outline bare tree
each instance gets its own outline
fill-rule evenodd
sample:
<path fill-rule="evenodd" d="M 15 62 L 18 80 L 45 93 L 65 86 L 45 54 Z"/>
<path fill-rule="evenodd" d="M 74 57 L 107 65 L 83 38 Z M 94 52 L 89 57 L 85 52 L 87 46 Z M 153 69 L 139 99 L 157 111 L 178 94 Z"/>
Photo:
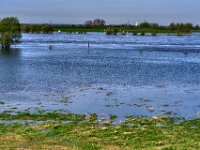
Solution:
<path fill-rule="evenodd" d="M 85 25 L 88 26 L 92 26 L 93 25 L 93 21 L 91 20 L 87 20 L 86 22 L 85 20 Z"/>
<path fill-rule="evenodd" d="M 95 19 L 93 22 L 94 25 L 97 26 L 105 26 L 106 23 L 105 20 L 101 19 Z"/>

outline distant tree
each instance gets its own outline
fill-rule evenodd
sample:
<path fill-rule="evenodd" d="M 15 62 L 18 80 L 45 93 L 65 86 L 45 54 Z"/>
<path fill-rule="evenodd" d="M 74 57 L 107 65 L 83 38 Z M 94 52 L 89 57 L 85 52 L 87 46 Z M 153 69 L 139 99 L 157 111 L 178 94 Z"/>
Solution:
<path fill-rule="evenodd" d="M 176 30 L 176 25 L 174 23 L 170 23 L 168 27 L 171 31 Z"/>
<path fill-rule="evenodd" d="M 196 29 L 200 29 L 199 25 L 197 25 L 193 28 Z"/>
<path fill-rule="evenodd" d="M 10 17 L 6 18 L 3 18 L 0 22 L 0 38 L 1 48 L 4 49 L 9 49 L 11 45 L 17 43 L 21 37 L 21 31 L 20 24 L 18 19 L 14 17 Z"/>
<path fill-rule="evenodd" d="M 159 29 L 159 24 L 155 23 L 152 23 L 150 24 L 152 29 Z"/>
<path fill-rule="evenodd" d="M 113 27 L 109 26 L 107 29 L 106 34 L 109 35 L 113 35 L 114 31 Z"/>
<path fill-rule="evenodd" d="M 118 29 L 111 26 L 110 25 L 107 29 L 106 34 L 109 35 L 117 35 L 119 31 Z"/>
<path fill-rule="evenodd" d="M 171 23 L 170 25 L 169 23 L 168 29 L 172 31 L 176 31 L 177 33 L 177 35 L 181 35 L 185 33 L 190 33 L 192 31 L 193 27 L 194 26 L 190 23 L 178 23 L 174 24 L 176 23 Z"/>
<path fill-rule="evenodd" d="M 51 34 L 53 31 L 54 30 L 52 26 L 50 25 L 44 25 L 42 26 L 41 27 L 41 32 L 45 34 Z"/>
<path fill-rule="evenodd" d="M 155 23 L 143 22 L 144 23 L 137 24 L 137 28 L 144 29 L 151 29 L 156 30 L 160 28 L 159 24 Z"/>
<path fill-rule="evenodd" d="M 93 21 L 92 20 L 88 20 L 85 22 L 85 26 L 92 26 L 93 25 Z"/>
<path fill-rule="evenodd" d="M 31 28 L 30 25 L 21 25 L 21 31 L 27 33 L 31 32 Z"/>
<path fill-rule="evenodd" d="M 141 23 L 138 27 L 143 28 L 151 28 L 151 24 L 147 22 L 145 22 Z"/>
<path fill-rule="evenodd" d="M 106 23 L 105 20 L 101 19 L 96 19 L 93 21 L 93 25 L 98 26 L 105 26 Z"/>
<path fill-rule="evenodd" d="M 190 23 L 186 23 L 185 26 L 185 27 L 188 32 L 192 32 L 191 31 L 193 27 L 194 26 Z"/>
<path fill-rule="evenodd" d="M 193 25 L 189 23 L 183 24 L 185 23 L 179 23 L 175 26 L 177 26 L 177 32 L 179 36 L 181 33 L 187 33 L 191 32 Z"/>

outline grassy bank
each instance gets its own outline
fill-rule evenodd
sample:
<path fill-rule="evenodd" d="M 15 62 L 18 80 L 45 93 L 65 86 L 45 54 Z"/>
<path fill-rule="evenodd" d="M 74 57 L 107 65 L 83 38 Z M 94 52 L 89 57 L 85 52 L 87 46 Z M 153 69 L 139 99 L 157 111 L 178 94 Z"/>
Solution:
<path fill-rule="evenodd" d="M 143 117 L 127 117 L 123 122 L 115 123 L 117 116 L 111 115 L 109 119 L 101 118 L 94 114 L 90 114 L 87 118 L 85 115 L 53 113 L 39 113 L 35 114 L 27 113 L 20 113 L 16 114 L 2 113 L 0 116 L 0 120 L 20 120 L 24 122 L 18 123 L 0 124 L 0 149 L 66 149 L 82 149 L 86 150 L 105 149 L 115 150 L 120 149 L 161 149 L 165 150 L 182 149 L 200 149 L 200 119 L 186 120 L 176 120 L 175 118 L 161 117 L 155 117 L 151 118 Z M 24 123 L 30 119 L 34 123 Z"/>

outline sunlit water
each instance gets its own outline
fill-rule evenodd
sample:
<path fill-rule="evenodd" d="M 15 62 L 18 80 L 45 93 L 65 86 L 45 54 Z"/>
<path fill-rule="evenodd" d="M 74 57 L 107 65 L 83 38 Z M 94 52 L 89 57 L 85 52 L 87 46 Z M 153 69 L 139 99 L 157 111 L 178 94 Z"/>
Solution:
<path fill-rule="evenodd" d="M 70 111 L 80 113 L 96 112 L 103 115 L 116 114 L 122 117 L 129 115 L 163 115 L 167 112 L 188 118 L 195 117 L 199 117 L 200 103 L 200 34 L 194 34 L 191 36 L 184 36 L 180 37 L 174 36 L 159 36 L 155 37 L 147 36 L 134 36 L 130 35 L 122 36 L 107 36 L 103 33 L 89 33 L 85 35 L 67 34 L 54 34 L 50 35 L 38 34 L 24 34 L 20 44 L 15 46 L 9 51 L 0 51 L 0 100 L 6 103 L 0 107 L 2 112 L 9 109 L 18 110 L 36 110 L 40 109 L 51 110 Z M 51 50 L 47 47 L 52 46 Z"/>

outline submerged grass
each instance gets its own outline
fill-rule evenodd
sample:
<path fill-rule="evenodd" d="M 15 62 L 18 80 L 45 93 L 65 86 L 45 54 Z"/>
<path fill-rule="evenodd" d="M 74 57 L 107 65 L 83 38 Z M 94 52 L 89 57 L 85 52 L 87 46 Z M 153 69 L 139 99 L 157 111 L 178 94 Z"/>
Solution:
<path fill-rule="evenodd" d="M 22 113 L 13 115 L 6 113 L 0 114 L 0 119 L 9 120 L 15 119 L 20 120 L 43 120 L 43 123 L 33 124 L 21 124 L 17 123 L 7 124 L 0 124 L 0 149 L 62 149 L 60 150 L 69 149 L 97 150 L 100 149 L 116 150 L 127 149 L 161 149 L 165 150 L 182 149 L 200 149 L 200 119 L 186 120 L 181 120 L 177 121 L 176 119 L 164 117 L 155 117 L 151 118 L 143 117 L 135 117 L 131 116 L 126 118 L 126 120 L 118 124 L 114 123 L 118 116 L 111 115 L 109 120 L 98 120 L 98 116 L 95 114 L 90 114 L 89 118 L 84 115 L 70 114 L 46 113 L 38 114 Z M 66 123 L 64 122 L 68 120 L 71 122 Z"/>
<path fill-rule="evenodd" d="M 0 105 L 3 105 L 6 104 L 2 101 L 0 101 Z"/>
<path fill-rule="evenodd" d="M 0 114 L 0 120 L 9 120 L 7 121 L 16 120 L 27 120 L 44 121 L 50 120 L 63 121 L 81 121 L 85 120 L 86 115 L 82 115 L 70 113 L 65 114 L 61 113 L 54 112 L 40 113 L 35 113 L 25 112 L 14 114 L 12 114 L 8 112 L 4 112 Z"/>

